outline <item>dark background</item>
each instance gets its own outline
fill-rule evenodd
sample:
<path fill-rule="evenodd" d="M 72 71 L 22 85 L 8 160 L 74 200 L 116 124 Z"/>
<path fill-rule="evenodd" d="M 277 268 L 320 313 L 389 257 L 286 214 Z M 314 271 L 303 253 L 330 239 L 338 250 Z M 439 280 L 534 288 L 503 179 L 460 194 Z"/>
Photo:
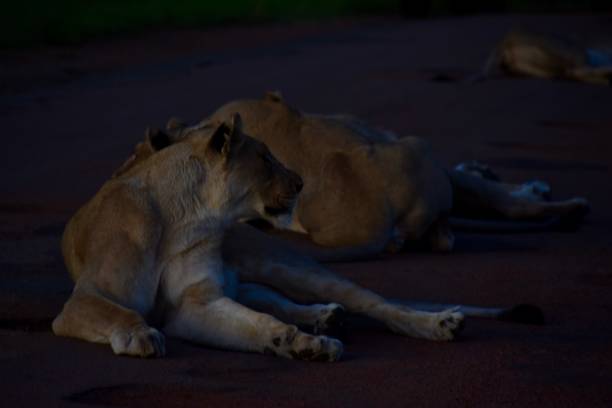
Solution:
<path fill-rule="evenodd" d="M 612 3 L 607 0 L 513 0 L 496 1 L 476 0 L 337 0 L 229 0 L 225 1 L 203 0 L 86 0 L 33 0 L 4 2 L 0 19 L 0 47 L 18 47 L 35 45 L 77 43 L 89 39 L 162 28 L 188 28 L 220 25 L 230 23 L 245 24 L 327 19 L 345 16 L 399 15 L 411 18 L 422 18 L 481 13 L 552 13 L 598 12 L 612 10 Z"/>

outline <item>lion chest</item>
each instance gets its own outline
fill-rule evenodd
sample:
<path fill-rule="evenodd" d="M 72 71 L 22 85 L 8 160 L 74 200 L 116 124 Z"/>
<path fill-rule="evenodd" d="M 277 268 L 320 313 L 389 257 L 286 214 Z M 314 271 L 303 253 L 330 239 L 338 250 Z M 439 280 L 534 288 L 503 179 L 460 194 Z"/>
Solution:
<path fill-rule="evenodd" d="M 163 250 L 164 257 L 160 263 L 160 292 L 163 301 L 173 306 L 178 306 L 187 289 L 196 286 L 203 288 L 202 297 L 214 297 L 235 292 L 237 284 L 235 276 L 231 271 L 224 268 L 220 250 L 222 236 L 192 234 L 188 231 L 182 234 L 180 239 L 170 238 L 171 245 Z M 190 240 L 189 236 L 198 237 Z"/>

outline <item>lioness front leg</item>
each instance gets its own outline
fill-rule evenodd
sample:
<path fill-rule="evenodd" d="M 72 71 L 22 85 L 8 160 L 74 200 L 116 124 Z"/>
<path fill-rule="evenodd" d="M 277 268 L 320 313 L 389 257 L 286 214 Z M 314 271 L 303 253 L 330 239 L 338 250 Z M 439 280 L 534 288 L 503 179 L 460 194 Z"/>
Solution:
<path fill-rule="evenodd" d="M 284 322 L 304 326 L 308 326 L 312 327 L 315 333 L 323 333 L 338 324 L 342 320 L 344 313 L 344 307 L 338 303 L 304 305 L 296 303 L 268 287 L 256 284 L 240 284 L 238 290 L 238 302 L 257 311 L 267 313 L 272 315 Z"/>
<path fill-rule="evenodd" d="M 454 308 L 437 313 L 420 311 L 392 303 L 380 296 L 332 273 L 321 266 L 310 264 L 306 266 L 298 266 L 280 263 L 264 265 L 259 268 L 239 268 L 240 279 L 252 282 L 257 282 L 274 288 L 282 292 L 291 298 L 304 303 L 319 302 L 335 302 L 344 306 L 348 312 L 363 314 L 384 322 L 393 332 L 413 337 L 434 340 L 452 340 L 463 325 L 463 315 Z"/>
<path fill-rule="evenodd" d="M 55 335 L 74 337 L 93 342 L 110 344 L 114 353 L 120 355 L 128 355 L 144 357 L 155 356 L 163 356 L 165 352 L 165 340 L 163 335 L 154 328 L 148 326 L 140 314 L 130 309 L 124 307 L 98 294 L 89 293 L 76 289 L 64 307 L 61 313 L 54 320 L 52 326 Z"/>
<path fill-rule="evenodd" d="M 203 344 L 233 350 L 257 352 L 283 356 L 288 358 L 318 361 L 335 361 L 339 359 L 343 350 L 342 343 L 338 340 L 324 336 L 315 336 L 299 331 L 296 326 L 286 324 L 269 315 L 254 311 L 226 297 L 222 297 L 210 300 L 204 300 L 197 294 L 202 292 L 191 286 L 185 292 L 180 305 L 164 329 L 167 334 Z"/>

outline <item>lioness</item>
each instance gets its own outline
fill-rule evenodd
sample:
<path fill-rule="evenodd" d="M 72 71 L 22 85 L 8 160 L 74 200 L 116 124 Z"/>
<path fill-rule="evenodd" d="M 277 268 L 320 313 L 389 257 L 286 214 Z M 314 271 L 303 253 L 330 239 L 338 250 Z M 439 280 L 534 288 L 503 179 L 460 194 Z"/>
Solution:
<path fill-rule="evenodd" d="M 388 302 L 379 296 L 335 276 L 312 261 L 290 252 L 247 225 L 231 227 L 229 238 L 224 240 L 225 231 L 238 220 L 257 216 L 272 220 L 292 210 L 296 197 L 302 188 L 301 178 L 278 162 L 263 144 L 243 134 L 240 116 L 232 115 L 228 120 L 204 124 L 181 135 L 170 136 L 162 132 L 149 132 L 147 140 L 138 147 L 136 153 L 69 222 L 63 236 L 62 249 L 67 267 L 76 284 L 73 293 L 53 323 L 53 333 L 111 345 L 114 353 L 141 356 L 162 356 L 165 352 L 164 335 L 153 326 L 161 327 L 165 334 L 223 348 L 274 354 L 295 359 L 336 361 L 344 349 L 340 341 L 329 337 L 301 332 L 293 323 L 314 326 L 317 330 L 326 328 L 346 308 L 381 320 L 397 333 L 435 340 L 451 340 L 463 321 L 463 315 L 453 309 L 439 313 L 421 312 Z M 303 302 L 339 302 L 306 306 L 294 303 L 272 288 Z M 248 306 L 271 313 L 283 320 L 252 310 Z"/>
<path fill-rule="evenodd" d="M 454 238 L 449 225 L 449 215 L 494 215 L 516 220 L 581 213 L 588 211 L 588 203 L 583 197 L 554 202 L 546 201 L 547 186 L 541 182 L 518 185 L 505 184 L 474 175 L 467 171 L 456 170 L 446 171 L 437 164 L 424 140 L 414 137 L 399 138 L 389 132 L 381 131 L 349 116 L 332 116 L 305 114 L 285 103 L 278 93 L 268 93 L 263 100 L 241 100 L 227 103 L 198 125 L 188 126 L 177 119 L 170 120 L 166 129 L 175 137 L 188 135 L 207 123 L 227 120 L 233 112 L 239 112 L 244 119 L 246 132 L 266 144 L 274 155 L 286 166 L 300 174 L 304 181 L 304 188 L 298 199 L 292 218 L 277 218 L 271 221 L 277 227 L 305 234 L 318 246 L 310 249 L 310 253 L 320 260 L 328 261 L 364 257 L 386 250 L 395 251 L 407 244 L 424 243 L 433 249 L 447 251 L 453 247 Z"/>
<path fill-rule="evenodd" d="M 490 76 L 499 70 L 512 75 L 530 76 L 547 79 L 559 79 L 572 80 L 603 85 L 612 85 L 612 52 L 599 49 L 582 47 L 566 39 L 522 29 L 516 29 L 507 33 L 497 46 L 488 60 L 482 73 L 477 79 L 483 79 Z"/>

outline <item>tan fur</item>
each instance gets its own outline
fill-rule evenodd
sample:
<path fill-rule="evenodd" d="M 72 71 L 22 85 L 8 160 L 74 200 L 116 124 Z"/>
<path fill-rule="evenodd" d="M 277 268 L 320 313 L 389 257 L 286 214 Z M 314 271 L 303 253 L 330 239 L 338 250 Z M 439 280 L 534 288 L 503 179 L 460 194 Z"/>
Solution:
<path fill-rule="evenodd" d="M 304 189 L 298 200 L 293 219 L 285 227 L 297 232 L 306 233 L 310 239 L 321 247 L 333 247 L 336 251 L 325 251 L 321 248 L 314 254 L 320 260 L 351 259 L 385 250 L 395 251 L 407 244 L 423 241 L 435 250 L 451 250 L 454 240 L 447 223 L 451 210 L 469 213 L 479 212 L 515 219 L 566 214 L 589 207 L 585 199 L 576 199 L 553 203 L 544 202 L 538 194 L 515 192 L 525 190 L 525 186 L 496 183 L 459 170 L 446 171 L 432 158 L 427 142 L 415 137 L 399 138 L 389 132 L 379 130 L 349 116 L 333 116 L 306 114 L 288 105 L 276 93 L 261 100 L 241 100 L 228 103 L 216 111 L 208 120 L 224 120 L 234 112 L 239 112 L 245 119 L 245 125 L 249 134 L 265 143 L 284 165 L 300 174 L 304 180 Z"/>
<path fill-rule="evenodd" d="M 529 76 L 547 79 L 560 79 L 580 81 L 595 84 L 610 85 L 612 78 L 612 54 L 599 50 L 581 47 L 565 39 L 522 29 L 517 29 L 509 32 L 497 46 L 488 61 L 484 70 L 483 76 L 491 76 L 498 68 L 509 74 Z M 592 53 L 600 55 L 604 61 L 594 61 L 589 58 Z"/>
<path fill-rule="evenodd" d="M 164 334 L 222 348 L 258 352 L 309 360 L 336 361 L 342 353 L 342 344 L 336 339 L 308 334 L 297 329 L 294 323 L 325 329 L 343 308 L 378 318 L 397 333 L 435 340 L 452 340 L 464 317 L 453 309 L 439 313 L 419 312 L 387 301 L 375 294 L 337 277 L 310 259 L 300 256 L 265 234 L 246 225 L 231 226 L 238 220 L 258 216 L 274 221 L 290 210 L 302 185 L 301 179 L 276 161 L 263 144 L 243 135 L 240 117 L 233 114 L 228 120 L 206 122 L 193 127 L 169 127 L 177 131 L 170 136 L 160 132 L 149 132 L 147 141 L 138 146 L 135 153 L 71 220 L 65 230 L 62 246 L 66 265 L 76 284 L 72 295 L 53 324 L 54 333 L 110 345 L 115 353 L 138 356 L 162 356 L 165 352 Z M 296 304 L 295 300 L 307 303 L 324 302 L 310 305 Z"/>

